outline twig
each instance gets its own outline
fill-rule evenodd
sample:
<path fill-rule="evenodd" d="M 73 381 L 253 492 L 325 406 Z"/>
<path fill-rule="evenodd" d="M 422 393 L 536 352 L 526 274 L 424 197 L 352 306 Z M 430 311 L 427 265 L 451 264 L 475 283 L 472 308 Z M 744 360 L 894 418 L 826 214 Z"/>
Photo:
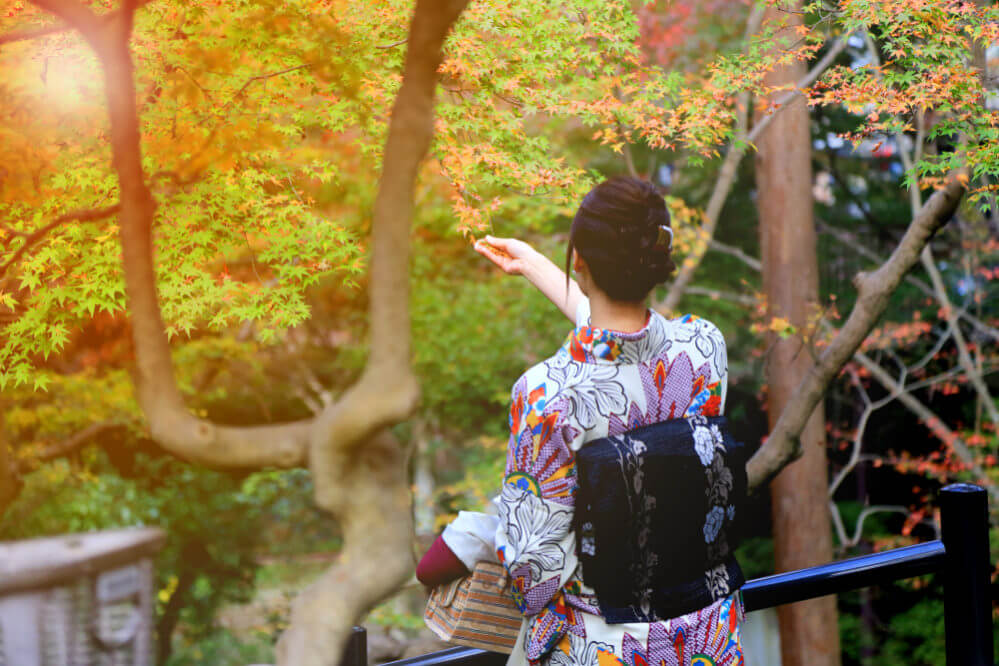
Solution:
<path fill-rule="evenodd" d="M 958 355 L 958 360 L 979 397 L 979 404 L 985 408 L 993 425 L 999 426 L 999 412 L 985 382 L 977 371 L 969 353 L 967 343 L 959 325 L 958 318 L 934 259 L 931 247 L 928 243 L 923 249 L 920 256 L 921 264 L 930 278 L 933 294 L 943 311 L 945 319 L 954 339 Z M 912 156 L 900 143 L 901 133 L 895 133 L 896 141 L 900 146 L 900 156 L 907 171 L 913 172 L 922 154 L 922 145 L 926 130 L 924 113 L 920 110 L 916 115 L 917 133 Z M 918 183 L 909 189 L 910 205 L 914 215 L 922 208 L 922 201 Z M 865 33 L 865 39 L 873 59 L 880 65 L 880 57 L 869 33 Z"/>
<path fill-rule="evenodd" d="M 993 424 L 999 426 L 999 414 L 988 388 L 980 375 L 976 372 L 974 364 L 968 352 L 968 346 L 957 320 L 957 316 L 948 296 L 945 286 L 935 263 L 930 245 L 928 243 L 921 253 L 920 259 L 924 269 L 930 277 L 937 300 L 944 312 L 944 316 L 953 336 L 958 355 L 958 360 L 979 396 Z"/>
<path fill-rule="evenodd" d="M 748 254 L 740 248 L 723 243 L 713 238 L 709 244 L 710 249 L 735 257 L 741 261 L 754 271 L 759 272 L 762 270 L 762 265 L 760 260 Z"/>
<path fill-rule="evenodd" d="M 999 426 L 999 412 L 985 382 L 977 371 L 968 351 L 968 346 L 959 325 L 957 316 L 933 257 L 931 246 L 927 243 L 920 253 L 920 262 L 930 278 L 933 294 L 943 311 L 945 319 L 954 339 L 959 362 L 979 397 L 980 402 L 985 408 L 993 425 Z M 921 156 L 923 138 L 925 134 L 925 115 L 920 111 L 917 115 L 917 136 L 912 155 L 900 144 L 901 133 L 893 133 L 900 148 L 900 157 L 906 170 L 912 172 Z M 910 206 L 914 216 L 923 206 L 918 184 L 909 188 Z M 875 63 L 880 65 L 880 57 L 869 33 L 865 33 L 864 37 Z"/>
<path fill-rule="evenodd" d="M 210 104 L 214 105 L 214 101 L 209 93 L 197 80 L 188 70 L 181 66 L 177 66 L 176 69 L 184 73 L 205 96 L 208 100 Z"/>
<path fill-rule="evenodd" d="M 408 42 L 408 37 L 391 43 L 383 45 L 376 45 L 375 48 L 382 49 L 390 49 Z"/>
<path fill-rule="evenodd" d="M 290 67 L 274 72 L 250 77 L 243 85 L 223 107 L 219 111 L 224 111 L 236 100 L 241 97 L 250 85 L 254 82 L 271 78 L 302 69 L 312 67 L 311 63 L 308 63 Z"/>
<path fill-rule="evenodd" d="M 732 302 L 747 306 L 755 306 L 757 302 L 755 298 L 749 295 L 697 286 L 691 286 L 686 290 L 688 294 L 701 296 L 705 296 L 714 300 L 723 300 Z"/>
<path fill-rule="evenodd" d="M 123 424 L 115 421 L 106 421 L 91 425 L 62 441 L 48 446 L 43 449 L 35 456 L 28 460 L 22 460 L 16 466 L 16 473 L 25 474 L 37 467 L 37 463 L 49 461 L 64 457 L 70 454 L 89 443 L 92 439 L 110 429 L 123 427 Z"/>
<path fill-rule="evenodd" d="M 867 517 L 876 513 L 890 512 L 897 513 L 909 514 L 909 509 L 903 506 L 897 505 L 873 505 L 864 508 L 858 517 L 856 522 L 854 534 L 850 541 L 850 546 L 856 546 L 859 542 L 862 534 L 863 524 Z"/>
<path fill-rule="evenodd" d="M 916 415 L 933 434 L 945 444 L 966 465 L 978 482 L 984 486 L 993 500 L 999 501 L 999 490 L 974 459 L 970 447 L 933 412 L 920 401 L 910 394 L 878 364 L 862 352 L 858 351 L 853 356 L 862 366 L 870 372 L 871 376 L 891 392 L 894 397 Z"/>
<path fill-rule="evenodd" d="M 830 48 L 821 60 L 808 71 L 804 77 L 795 83 L 795 89 L 787 92 L 773 103 L 774 111 L 760 119 L 753 127 L 744 140 L 752 144 L 769 125 L 780 110 L 795 100 L 796 97 L 803 95 L 802 89 L 811 85 L 828 68 L 843 49 L 847 46 L 850 35 L 848 34 L 840 37 Z"/>
<path fill-rule="evenodd" d="M 100 220 L 111 216 L 118 212 L 120 205 L 115 204 L 105 208 L 81 210 L 65 214 L 59 217 L 26 236 L 23 244 L 0 268 L 0 278 L 3 278 L 11 266 L 20 259 L 29 248 L 40 240 L 50 231 L 60 225 L 69 221 L 90 222 Z"/>

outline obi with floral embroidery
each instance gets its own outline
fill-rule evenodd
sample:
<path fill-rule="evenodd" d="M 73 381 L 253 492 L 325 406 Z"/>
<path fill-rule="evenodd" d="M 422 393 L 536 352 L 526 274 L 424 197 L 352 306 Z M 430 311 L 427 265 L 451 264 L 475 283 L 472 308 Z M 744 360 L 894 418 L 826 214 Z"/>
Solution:
<path fill-rule="evenodd" d="M 574 516 L 578 556 L 589 586 L 596 592 L 601 613 L 608 623 L 650 622 L 677 617 L 710 605 L 739 589 L 746 580 L 733 554 L 740 538 L 736 518 L 742 514 L 746 493 L 745 446 L 732 437 L 724 417 L 691 416 L 685 419 L 674 419 L 589 442 L 577 452 L 576 465 L 579 479 Z"/>

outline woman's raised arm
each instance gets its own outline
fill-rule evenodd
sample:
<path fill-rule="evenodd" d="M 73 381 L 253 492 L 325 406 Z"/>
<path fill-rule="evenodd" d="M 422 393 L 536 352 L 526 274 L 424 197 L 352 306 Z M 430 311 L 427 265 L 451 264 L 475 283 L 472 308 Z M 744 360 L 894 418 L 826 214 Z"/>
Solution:
<path fill-rule="evenodd" d="M 565 273 L 549 259 L 532 248 L 528 243 L 516 239 L 500 238 L 486 236 L 483 240 L 477 241 L 474 247 L 481 254 L 489 259 L 505 272 L 512 275 L 522 275 L 537 288 L 571 320 L 575 323 L 577 306 L 584 297 L 575 280 L 569 279 L 567 294 Z"/>

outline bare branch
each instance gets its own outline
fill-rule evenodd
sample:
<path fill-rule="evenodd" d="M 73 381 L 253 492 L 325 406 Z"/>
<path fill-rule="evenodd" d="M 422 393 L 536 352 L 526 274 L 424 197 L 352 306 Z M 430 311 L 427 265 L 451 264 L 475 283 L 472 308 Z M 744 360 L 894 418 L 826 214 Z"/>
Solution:
<path fill-rule="evenodd" d="M 860 456 L 862 449 L 862 441 L 870 416 L 880 405 L 876 407 L 871 403 L 868 395 L 856 375 L 855 371 L 852 371 L 855 384 L 865 400 L 865 408 L 861 415 L 853 438 L 850 458 L 844 466 L 835 476 L 828 489 L 828 494 L 831 501 L 843 482 L 849 475 L 860 461 Z"/>
<path fill-rule="evenodd" d="M 288 67 L 281 70 L 251 77 L 246 81 L 226 103 L 219 111 L 225 110 L 245 93 L 249 86 L 255 82 L 272 78 L 295 71 L 311 67 L 310 63 Z"/>
<path fill-rule="evenodd" d="M 910 383 L 905 382 L 905 376 L 914 366 L 904 367 L 900 378 L 894 379 L 886 372 L 875 377 L 888 393 L 877 401 L 872 401 L 853 367 L 848 366 L 847 370 L 852 377 L 852 381 L 864 401 L 865 407 L 859 419 L 853 438 L 850 458 L 834 477 L 830 484 L 828 493 L 831 500 L 843 481 L 864 458 L 862 454 L 862 440 L 870 417 L 874 412 L 897 399 L 904 393 L 908 401 L 920 402 L 912 395 L 914 391 L 951 379 L 959 374 L 961 370 L 952 370 L 918 382 Z M 866 368 L 871 364 L 881 368 L 874 360 L 859 351 L 853 356 L 856 362 Z M 953 434 L 948 430 L 940 430 L 937 435 L 949 436 Z M 924 406 L 921 414 L 929 413 L 929 409 Z M 941 339 L 946 340 L 948 336 L 944 334 Z"/>
<path fill-rule="evenodd" d="M 968 350 L 968 345 L 957 321 L 957 315 L 948 295 L 947 291 L 933 257 L 931 248 L 928 244 L 922 251 L 920 257 L 923 268 L 930 277 L 937 300 L 940 304 L 945 318 L 954 340 L 958 356 L 958 361 L 975 390 L 980 398 L 980 402 L 985 408 L 993 425 L 999 426 L 999 412 L 985 382 L 977 370 Z"/>
<path fill-rule="evenodd" d="M 376 48 L 385 50 L 386 49 L 390 49 L 399 46 L 408 42 L 408 37 L 391 43 L 383 45 L 376 45 L 375 49 Z"/>
<path fill-rule="evenodd" d="M 884 512 L 909 514 L 909 508 L 898 505 L 873 505 L 864 508 L 859 515 L 856 522 L 854 533 L 849 543 L 850 546 L 856 546 L 860 541 L 862 534 L 864 521 L 870 516 L 877 513 L 886 513 Z"/>
<path fill-rule="evenodd" d="M 933 434 L 966 465 L 977 481 L 984 486 L 993 500 L 999 500 L 999 490 L 975 460 L 969 446 L 926 406 L 908 392 L 878 364 L 860 351 L 853 356 L 874 378 L 905 406 L 918 417 Z"/>
<path fill-rule="evenodd" d="M 848 35 L 844 35 L 831 45 L 825 56 L 816 63 L 802 79 L 796 82 L 794 90 L 788 92 L 777 100 L 774 111 L 760 120 L 751 130 L 747 132 L 749 97 L 747 93 L 740 94 L 737 101 L 736 133 L 719 170 L 719 174 L 705 210 L 701 232 L 709 242 L 713 239 L 718 220 L 735 180 L 738 166 L 746 152 L 746 148 L 755 141 L 779 113 L 801 95 L 801 89 L 808 87 L 828 68 L 847 44 Z M 707 247 L 695 248 L 683 263 L 663 302 L 655 306 L 657 310 L 668 313 L 675 310 L 701 262 Z"/>
<path fill-rule="evenodd" d="M 709 245 L 710 249 L 735 257 L 741 261 L 754 271 L 759 272 L 762 270 L 762 265 L 759 259 L 751 256 L 740 248 L 723 243 L 713 238 Z"/>
<path fill-rule="evenodd" d="M 890 297 L 906 273 L 915 263 L 929 239 L 952 215 L 965 191 L 959 174 L 951 174 L 943 188 L 932 196 L 910 223 L 906 232 L 890 258 L 872 274 L 861 273 L 855 278 L 858 294 L 857 300 L 846 322 L 799 385 L 791 402 L 786 405 L 766 442 L 747 465 L 750 488 L 757 488 L 765 484 L 786 464 L 800 455 L 801 444 L 799 438 L 807 420 L 837 373 L 856 351 L 887 306 Z"/>
<path fill-rule="evenodd" d="M 787 92 L 775 101 L 773 112 L 763 117 L 754 126 L 745 139 L 749 143 L 753 143 L 771 123 L 778 112 L 804 94 L 801 90 L 813 84 L 821 74 L 832 64 L 848 43 L 850 35 L 843 35 L 834 43 L 823 57 L 809 71 L 804 77 L 795 84 L 795 89 Z"/>
<path fill-rule="evenodd" d="M 840 551 L 855 547 L 861 542 L 863 526 L 867 518 L 877 513 L 898 513 L 909 514 L 909 508 L 899 505 L 873 505 L 865 507 L 860 513 L 857 518 L 853 535 L 848 537 L 838 508 L 834 502 L 830 501 L 830 512 L 833 518 L 833 524 L 838 538 Z"/>
<path fill-rule="evenodd" d="M 838 507 L 835 502 L 829 500 L 829 510 L 837 540 L 840 545 L 840 549 L 844 548 L 849 538 L 846 533 L 846 530 Z"/>
<path fill-rule="evenodd" d="M 950 337 L 951 330 L 948 328 L 940 333 L 937 340 L 928 352 L 918 361 L 909 367 L 910 371 L 916 371 L 921 369 L 929 363 L 943 347 L 943 346 Z"/>
<path fill-rule="evenodd" d="M 941 306 L 948 326 L 954 339 L 960 364 L 979 397 L 979 402 L 986 410 L 993 425 L 999 426 L 999 413 L 987 387 L 970 356 L 967 343 L 958 323 L 958 319 L 934 260 L 931 247 L 927 245 L 922 251 L 920 258 L 923 268 L 930 277 L 933 295 Z M 900 147 L 900 155 L 905 169 L 912 173 L 921 157 L 926 128 L 925 112 L 921 109 L 916 113 L 917 132 L 911 156 L 901 143 L 902 136 L 899 132 L 894 135 Z M 921 195 L 918 185 L 909 188 L 910 207 L 914 214 L 921 206 Z M 869 33 L 865 33 L 864 38 L 875 64 L 881 65 L 878 50 Z"/>

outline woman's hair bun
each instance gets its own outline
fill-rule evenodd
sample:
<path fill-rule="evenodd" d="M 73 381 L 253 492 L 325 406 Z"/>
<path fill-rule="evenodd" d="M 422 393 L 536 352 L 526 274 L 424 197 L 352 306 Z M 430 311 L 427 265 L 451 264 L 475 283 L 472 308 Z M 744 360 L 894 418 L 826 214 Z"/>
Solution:
<path fill-rule="evenodd" d="M 614 177 L 596 186 L 586 195 L 573 220 L 567 252 L 567 274 L 571 263 L 573 251 L 577 251 L 587 263 L 595 284 L 613 300 L 636 302 L 643 300 L 652 288 L 668 279 L 676 269 L 671 257 L 672 235 L 663 231 L 669 228 L 669 215 L 663 198 L 650 182 L 631 177 Z"/>

